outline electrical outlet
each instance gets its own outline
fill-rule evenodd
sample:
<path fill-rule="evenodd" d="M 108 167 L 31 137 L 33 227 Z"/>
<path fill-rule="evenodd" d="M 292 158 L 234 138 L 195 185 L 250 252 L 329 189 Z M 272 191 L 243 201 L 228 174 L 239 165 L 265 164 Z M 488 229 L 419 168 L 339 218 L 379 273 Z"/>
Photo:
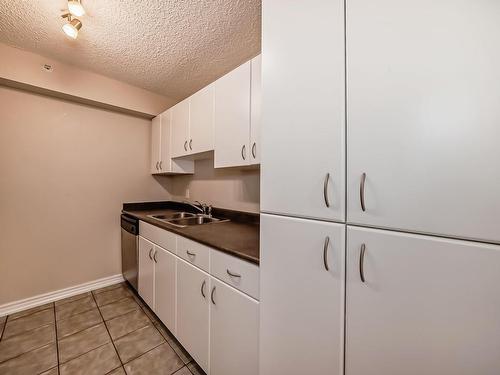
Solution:
<path fill-rule="evenodd" d="M 185 194 L 185 198 L 189 199 L 190 197 L 190 193 L 189 188 L 186 188 Z"/>

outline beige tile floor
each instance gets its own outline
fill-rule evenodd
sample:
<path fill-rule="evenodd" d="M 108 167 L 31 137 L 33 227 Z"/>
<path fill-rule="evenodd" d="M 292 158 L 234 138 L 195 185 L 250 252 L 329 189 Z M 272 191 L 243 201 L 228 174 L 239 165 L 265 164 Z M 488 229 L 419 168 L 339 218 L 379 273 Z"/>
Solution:
<path fill-rule="evenodd" d="M 127 285 L 123 283 L 92 291 L 0 318 L 0 375 L 29 375 L 33 374 L 54 375 L 112 375 L 157 375 L 200 375 L 205 374 L 168 330 Z"/>

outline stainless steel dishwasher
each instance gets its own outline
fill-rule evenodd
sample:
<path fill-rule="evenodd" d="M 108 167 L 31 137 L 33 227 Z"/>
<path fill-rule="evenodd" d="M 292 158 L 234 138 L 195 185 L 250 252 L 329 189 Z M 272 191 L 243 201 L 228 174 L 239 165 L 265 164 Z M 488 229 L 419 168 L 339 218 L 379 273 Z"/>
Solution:
<path fill-rule="evenodd" d="M 124 277 L 137 292 L 138 288 L 138 245 L 139 221 L 132 217 L 122 214 L 121 217 L 121 243 L 122 265 L 122 273 Z"/>

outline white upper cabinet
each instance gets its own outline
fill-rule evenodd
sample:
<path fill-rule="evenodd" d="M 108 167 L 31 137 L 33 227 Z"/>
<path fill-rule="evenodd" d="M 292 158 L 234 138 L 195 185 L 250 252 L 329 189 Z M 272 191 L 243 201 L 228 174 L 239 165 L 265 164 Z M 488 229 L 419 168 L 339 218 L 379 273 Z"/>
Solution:
<path fill-rule="evenodd" d="M 260 339 L 260 375 L 291 374 L 320 374 L 343 375 L 344 281 L 345 225 L 341 224 L 269 215 L 261 215 L 261 262 Z"/>
<path fill-rule="evenodd" d="M 214 84 L 211 84 L 196 93 L 189 98 L 190 102 L 190 117 L 189 132 L 188 153 L 197 153 L 209 151 L 214 149 L 214 121 L 215 95 Z"/>
<path fill-rule="evenodd" d="M 344 221 L 345 217 L 345 105 L 344 0 L 313 0 L 284 5 L 281 1 L 271 0 L 263 3 L 263 23 L 262 96 L 264 100 L 262 105 L 263 123 L 262 127 L 261 210 L 265 212 L 320 219 Z"/>
<path fill-rule="evenodd" d="M 151 174 L 156 174 L 161 173 L 159 167 L 159 163 L 162 157 L 161 152 L 161 145 L 162 141 L 161 134 L 161 115 L 160 115 L 152 119 L 151 132 L 151 157 L 150 170 Z"/>
<path fill-rule="evenodd" d="M 500 246 L 387 231 L 349 227 L 347 246 L 346 375 L 379 375 L 383 374 L 426 375 L 464 375 L 477 374 L 492 375 L 500 373 L 500 357 L 497 352 L 500 347 L 500 294 L 497 289 L 500 284 Z M 362 246 L 365 255 L 360 259 Z M 364 283 L 360 278 L 363 269 Z"/>
<path fill-rule="evenodd" d="M 152 120 L 151 165 L 151 174 L 188 174 L 194 172 L 194 162 L 190 160 L 172 159 L 171 155 L 172 115 L 172 110 L 169 109 L 156 117 Z"/>
<path fill-rule="evenodd" d="M 171 149 L 171 157 L 177 157 L 183 156 L 189 154 L 189 140 L 190 142 L 189 133 L 190 111 L 190 103 L 188 98 L 177 104 L 171 108 L 172 123 L 171 124 L 172 128 Z"/>
<path fill-rule="evenodd" d="M 499 221 L 500 217 L 500 177 L 498 163 L 500 156 L 499 138 L 500 96 L 500 24 L 499 19 L 500 1 L 480 1 L 384 0 L 380 1 L 352 0 L 347 2 L 347 40 L 348 176 L 348 222 L 366 225 L 496 242 L 500 241 Z M 363 173 L 365 177 L 364 189 L 360 192 Z M 364 211 L 360 198 L 364 196 Z"/>
<path fill-rule="evenodd" d="M 261 66 L 262 59 L 260 54 L 251 60 L 251 104 L 250 127 L 250 153 L 249 164 L 260 164 L 260 152 L 261 148 L 260 141 L 261 115 L 262 97 L 262 92 L 261 87 L 262 83 Z"/>
<path fill-rule="evenodd" d="M 251 62 L 248 61 L 215 82 L 215 149 L 214 162 L 216 168 L 223 167 L 229 167 L 249 165 L 251 151 L 249 146 L 250 134 L 250 92 L 251 70 Z"/>

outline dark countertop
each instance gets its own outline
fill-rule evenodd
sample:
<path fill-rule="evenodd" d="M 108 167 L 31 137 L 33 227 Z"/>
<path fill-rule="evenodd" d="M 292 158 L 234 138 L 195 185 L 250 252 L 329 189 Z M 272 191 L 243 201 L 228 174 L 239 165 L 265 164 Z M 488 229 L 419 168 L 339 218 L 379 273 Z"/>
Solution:
<path fill-rule="evenodd" d="M 180 211 L 195 212 L 195 210 L 188 205 L 177 202 L 172 202 L 131 203 L 124 204 L 122 212 L 126 214 L 153 225 L 193 240 L 208 246 L 245 260 L 249 261 L 258 265 L 260 260 L 259 243 L 259 214 L 254 214 L 216 208 L 213 209 L 213 216 L 219 218 L 229 219 L 230 221 L 218 223 L 212 223 L 181 228 L 175 227 L 168 224 L 149 217 L 148 215 L 164 213 L 171 213 Z"/>

